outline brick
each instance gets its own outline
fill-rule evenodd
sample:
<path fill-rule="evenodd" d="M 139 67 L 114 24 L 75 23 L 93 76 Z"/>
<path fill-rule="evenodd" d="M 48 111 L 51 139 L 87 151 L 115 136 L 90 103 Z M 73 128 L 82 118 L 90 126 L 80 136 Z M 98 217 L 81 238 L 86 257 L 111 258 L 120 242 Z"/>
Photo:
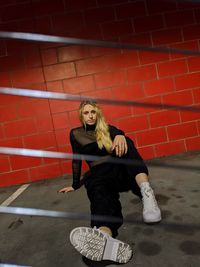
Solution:
<path fill-rule="evenodd" d="M 63 79 L 74 77 L 76 76 L 74 64 L 72 63 L 61 63 L 63 64 L 58 64 L 44 67 L 44 73 L 46 82 L 47 81 L 51 81 Z"/>
<path fill-rule="evenodd" d="M 191 138 L 186 139 L 185 143 L 186 142 L 187 151 L 198 150 L 200 149 L 200 137 L 195 137 Z"/>
<path fill-rule="evenodd" d="M 15 106 L 2 106 L 4 107 L 0 107 L 0 123 L 3 122 L 11 121 L 17 119 L 17 111 Z"/>
<path fill-rule="evenodd" d="M 174 43 L 181 42 L 183 41 L 181 31 L 180 29 L 166 29 L 164 30 L 163 30 L 152 32 L 152 37 L 153 45 L 161 45 Z"/>
<path fill-rule="evenodd" d="M 174 84 L 173 79 L 169 78 L 165 78 L 163 79 L 162 79 L 151 81 L 144 82 L 144 88 L 145 94 L 146 96 L 150 96 L 164 94 L 174 91 Z"/>
<path fill-rule="evenodd" d="M 104 55 L 115 54 L 119 54 L 119 53 L 118 49 L 113 48 L 101 47 L 90 46 L 89 48 L 88 46 L 89 52 L 89 57 L 104 56 Z"/>
<path fill-rule="evenodd" d="M 5 132 L 7 137 L 18 137 L 27 135 L 36 132 L 36 128 L 33 119 L 23 119 L 23 120 L 12 122 L 6 123 L 4 127 L 5 127 Z"/>
<path fill-rule="evenodd" d="M 105 59 L 99 58 L 94 58 L 96 59 L 92 59 L 82 60 L 76 63 L 76 67 L 78 76 L 81 76 L 96 73 L 103 71 L 106 71 L 110 69 L 110 67 L 107 63 Z"/>
<path fill-rule="evenodd" d="M 68 114 L 66 113 L 58 113 L 60 114 L 55 114 L 53 115 L 53 119 L 54 129 L 62 129 L 69 128 L 69 121 Z"/>
<path fill-rule="evenodd" d="M 22 138 L 11 138 L 13 139 L 8 139 L 0 140 L 0 146 L 7 147 L 14 147 L 21 148 L 23 147 Z"/>
<path fill-rule="evenodd" d="M 106 72 L 98 74 L 97 73 L 94 77 L 97 90 L 98 89 L 110 87 L 116 86 L 123 85 L 125 84 L 126 76 L 124 71 L 122 70 L 117 70 L 119 71 L 110 72 Z"/>
<path fill-rule="evenodd" d="M 123 86 L 115 87 L 112 88 L 112 91 L 115 96 L 116 99 L 121 100 L 127 100 L 127 99 L 131 101 L 131 100 L 133 101 L 144 98 L 145 96 L 142 84 L 141 82 L 140 82 L 132 84 Z"/>
<path fill-rule="evenodd" d="M 143 146 L 155 144 L 166 142 L 167 140 L 166 130 L 163 128 L 157 128 L 159 129 L 155 129 L 147 130 L 136 133 L 137 143 L 138 141 L 138 146 Z"/>
<path fill-rule="evenodd" d="M 25 64 L 24 55 L 18 55 L 14 56 L 8 56 L 0 57 L 0 71 L 3 72 L 15 71 L 16 70 L 25 69 Z"/>
<path fill-rule="evenodd" d="M 144 160 L 146 160 L 151 159 L 155 157 L 154 147 L 152 146 L 148 146 L 146 147 L 142 147 L 138 148 L 138 151 L 140 155 L 141 155 Z"/>
<path fill-rule="evenodd" d="M 113 21 L 115 20 L 115 16 L 114 9 L 111 7 L 99 7 L 97 8 L 89 9 L 84 12 L 86 24 L 103 23 L 107 22 L 108 21 Z"/>
<path fill-rule="evenodd" d="M 43 0 L 41 1 L 33 1 L 32 3 L 32 7 L 35 15 L 36 13 L 37 15 L 38 16 L 39 16 L 61 12 L 64 10 L 64 2 L 62 0 L 52 1 L 47 0 Z"/>
<path fill-rule="evenodd" d="M 195 41 L 188 41 L 182 42 L 178 44 L 174 44 L 173 43 L 172 48 L 176 48 L 182 50 L 191 50 L 191 52 L 194 51 L 194 52 L 198 51 L 199 47 L 198 49 L 198 40 L 193 40 Z M 185 58 L 190 56 L 192 55 L 187 55 L 183 53 L 179 52 L 181 53 L 171 53 L 171 57 L 172 59 L 181 58 Z"/>
<path fill-rule="evenodd" d="M 0 155 L 0 173 L 9 172 L 10 170 L 10 165 L 9 158 L 7 156 L 3 156 L 1 157 Z"/>
<path fill-rule="evenodd" d="M 163 19 L 162 15 L 154 15 L 152 16 L 148 16 L 135 18 L 134 20 L 134 24 L 135 32 L 138 33 L 142 32 L 146 32 L 150 31 L 163 29 L 164 26 Z"/>
<path fill-rule="evenodd" d="M 160 157 L 169 155 L 181 153 L 186 152 L 185 144 L 184 141 L 180 140 L 182 141 L 168 142 L 163 144 L 159 144 L 155 145 L 156 157 Z"/>
<path fill-rule="evenodd" d="M 24 169 L 33 167 L 40 166 L 42 161 L 42 159 L 41 158 L 33 157 L 17 156 L 10 156 L 10 158 L 11 166 L 12 170 Z"/>
<path fill-rule="evenodd" d="M 179 2 L 178 0 L 177 5 L 178 9 L 182 10 L 181 9 L 185 10 L 183 9 L 188 9 L 195 8 L 195 9 L 199 7 L 199 5 L 198 1 L 185 1 L 187 2 L 183 1 L 181 1 Z"/>
<path fill-rule="evenodd" d="M 101 25 L 103 33 L 104 38 L 108 40 L 111 40 L 111 38 L 118 37 L 122 35 L 131 34 L 133 33 L 133 30 L 131 20 L 122 20 L 120 21 L 108 22 L 104 23 Z"/>
<path fill-rule="evenodd" d="M 124 130 L 127 133 L 136 132 L 142 130 L 148 129 L 149 128 L 149 124 L 148 121 L 147 116 L 138 116 L 136 117 L 129 117 L 122 119 L 121 118 L 118 122 L 119 128 Z"/>
<path fill-rule="evenodd" d="M 26 136 L 22 139 L 24 139 L 24 146 L 25 148 L 36 149 L 45 149 L 50 147 L 54 147 L 56 146 L 56 142 L 55 137 L 53 132 L 44 132 L 46 133 L 35 134 L 30 136 Z"/>
<path fill-rule="evenodd" d="M 25 102 L 19 106 L 18 111 L 18 115 L 19 113 L 20 118 L 33 117 L 39 117 L 42 115 L 50 115 L 50 112 L 48 100 L 44 99 L 38 100 L 38 99 L 31 102 Z"/>
<path fill-rule="evenodd" d="M 8 186 L 13 185 L 24 183 L 28 183 L 30 182 L 28 170 L 16 170 L 18 171 L 14 171 L 6 173 L 0 173 L 0 187 Z"/>
<path fill-rule="evenodd" d="M 174 110 L 168 110 L 164 111 L 160 111 L 153 113 L 149 115 L 150 123 L 151 127 L 154 128 L 158 127 L 165 126 L 178 123 L 180 122 L 180 119 L 179 112 Z"/>
<path fill-rule="evenodd" d="M 23 4 L 19 4 L 3 7 L 1 11 L 1 19 L 2 21 L 19 20 L 25 18 L 29 18 L 33 16 L 33 11 L 31 7 L 30 3 L 21 3 Z"/>
<path fill-rule="evenodd" d="M 17 56 L 21 55 L 23 56 L 25 48 L 26 48 L 27 44 L 27 43 L 28 42 L 24 41 L 19 40 L 21 41 L 16 40 L 12 39 L 14 40 L 6 40 L 7 47 L 7 51 L 8 55 L 12 56 L 13 55 Z M 17 28 L 16 27 L 12 30 L 17 31 Z"/>
<path fill-rule="evenodd" d="M 196 25 L 192 25 L 183 27 L 183 34 L 184 40 L 195 40 L 200 38 L 200 24 L 194 24 Z"/>
<path fill-rule="evenodd" d="M 192 93 L 191 91 L 181 91 L 179 92 L 171 93 L 163 96 L 163 104 L 182 105 L 180 106 L 185 105 L 189 105 L 193 104 L 193 100 Z"/>
<path fill-rule="evenodd" d="M 184 138 L 196 136 L 198 135 L 197 126 L 195 122 L 188 122 L 188 123 L 173 125 L 169 126 L 167 129 L 169 140 L 186 139 Z"/>
<path fill-rule="evenodd" d="M 200 103 L 200 89 L 199 88 L 194 90 L 193 89 L 194 101 L 196 103 Z"/>
<path fill-rule="evenodd" d="M 18 21 L 18 25 L 17 30 L 20 32 L 26 32 L 35 33 L 36 31 L 35 21 L 31 16 L 30 18 L 26 18 Z"/>
<path fill-rule="evenodd" d="M 200 72 L 196 72 L 198 73 L 192 73 L 188 74 L 175 77 L 175 85 L 177 90 L 182 90 L 190 88 L 200 87 L 199 86 Z"/>
<path fill-rule="evenodd" d="M 17 2 L 14 0 L 8 0 L 6 1 L 0 1 L 0 7 L 14 4 Z"/>
<path fill-rule="evenodd" d="M 0 86 L 3 87 L 10 87 L 11 85 L 10 76 L 8 72 L 0 72 Z"/>
<path fill-rule="evenodd" d="M 0 57 L 5 56 L 6 56 L 7 53 L 6 48 L 6 44 L 4 40 L 1 40 L 0 43 Z"/>
<path fill-rule="evenodd" d="M 187 59 L 189 71 L 192 72 L 196 72 L 200 71 L 200 62 L 199 57 L 190 57 Z"/>
<path fill-rule="evenodd" d="M 52 49 L 41 50 L 41 52 L 42 62 L 44 66 L 49 65 L 55 64 L 58 63 L 57 54 L 57 53 L 56 49 L 52 48 Z"/>
<path fill-rule="evenodd" d="M 31 47 L 27 46 L 27 47 L 25 51 L 25 63 L 27 68 L 31 68 L 40 67 L 42 66 L 41 58 L 40 56 L 39 45 L 32 45 Z"/>
<path fill-rule="evenodd" d="M 72 128 L 79 127 L 81 124 L 79 119 L 78 110 L 73 111 L 69 112 L 69 114 L 70 128 Z"/>
<path fill-rule="evenodd" d="M 44 116 L 42 115 L 38 117 L 37 117 L 34 119 L 35 121 L 36 128 L 38 132 L 44 132 L 51 131 L 53 130 L 53 126 L 52 117 L 49 115 L 46 116 L 45 114 Z"/>
<path fill-rule="evenodd" d="M 30 171 L 30 180 L 33 181 L 41 180 L 45 179 L 54 178 L 61 176 L 61 170 L 60 165 L 61 164 L 57 163 L 55 164 L 54 164 L 42 166 L 35 168 L 31 168 Z"/>
<path fill-rule="evenodd" d="M 12 105 L 16 105 L 18 103 L 25 101 L 25 97 L 20 96 L 8 95 L 1 94 L 0 99 L 0 106 Z"/>
<path fill-rule="evenodd" d="M 70 144 L 69 135 L 69 128 L 68 130 L 64 129 L 64 130 L 62 129 L 57 130 L 55 132 L 56 140 L 59 146 L 65 145 L 69 145 Z"/>
<path fill-rule="evenodd" d="M 63 82 L 58 80 L 59 81 L 54 81 L 48 82 L 46 83 L 47 89 L 47 91 L 55 92 L 59 92 L 63 93 L 64 92 L 63 87 Z"/>
<path fill-rule="evenodd" d="M 194 13 L 196 21 L 198 22 L 196 23 L 200 23 L 200 8 L 197 8 L 195 7 Z"/>
<path fill-rule="evenodd" d="M 200 120 L 200 111 L 198 112 L 194 112 L 180 111 L 181 121 L 184 122 L 198 120 Z M 200 104 L 199 106 L 196 105 L 192 107 L 196 107 L 200 109 Z"/>
<path fill-rule="evenodd" d="M 141 1 L 142 2 L 138 1 L 138 2 L 129 3 L 125 3 L 120 5 L 118 5 L 115 7 L 117 18 L 118 19 L 134 18 L 138 16 L 145 16 L 146 14 L 145 3 Z"/>
<path fill-rule="evenodd" d="M 152 42 L 150 32 L 146 33 L 135 34 L 135 33 L 131 35 L 128 35 L 120 37 L 121 42 L 125 43 L 129 43 L 141 45 L 152 46 Z"/>
<path fill-rule="evenodd" d="M 178 59 L 180 60 L 175 60 L 167 62 L 158 63 L 157 68 L 158 66 L 158 73 L 159 77 L 174 76 L 178 74 L 184 74 L 188 72 L 187 65 L 187 64 L 186 60 Z"/>
<path fill-rule="evenodd" d="M 172 1 L 168 1 L 152 0 L 148 0 L 146 1 L 148 13 L 151 14 L 160 13 L 167 12 L 171 11 L 176 10 L 176 2 Z"/>
<path fill-rule="evenodd" d="M 124 68 L 130 66 L 134 66 L 138 65 L 138 60 L 137 53 L 135 52 L 126 52 L 128 53 L 109 55 L 107 55 L 103 57 L 99 57 L 85 60 L 82 60 L 76 63 L 77 71 L 77 72 L 79 76 L 96 73 L 101 72 L 105 72 L 113 69 L 120 68 Z"/>
<path fill-rule="evenodd" d="M 144 100 L 142 100 L 140 101 L 141 105 L 138 105 L 133 106 L 133 114 L 136 115 L 145 114 L 153 112 L 158 110 L 158 107 L 149 107 L 144 105 L 144 107 L 142 104 L 144 103 L 149 104 L 147 103 L 152 104 L 158 104 L 162 106 L 162 101 L 160 96 L 156 96 L 152 97 L 149 97 Z"/>
<path fill-rule="evenodd" d="M 50 106 L 52 113 L 52 114 L 62 112 L 70 111 L 75 110 L 79 107 L 79 103 L 76 102 L 78 101 L 72 101 L 68 102 L 70 101 L 54 100 L 50 100 Z"/>
<path fill-rule="evenodd" d="M 83 10 L 88 8 L 92 8 L 97 6 L 96 0 L 75 0 L 77 1 L 71 0 L 65 0 L 67 9 L 69 9 L 71 11 L 80 11 L 81 9 Z"/>
<path fill-rule="evenodd" d="M 44 78 L 42 68 L 32 68 L 34 69 L 29 69 L 25 70 L 15 71 L 11 73 L 11 77 L 13 84 L 13 86 L 18 87 L 29 86 L 27 85 L 33 84 L 40 83 L 44 82 Z"/>
<path fill-rule="evenodd" d="M 145 51 L 139 51 L 139 57 L 141 65 L 152 63 L 160 62 L 169 60 L 169 54 L 167 53 Z"/>
<path fill-rule="evenodd" d="M 101 6 L 107 6 L 112 5 L 110 6 L 115 5 L 125 3 L 128 1 L 126 0 L 98 0 L 98 5 Z"/>
<path fill-rule="evenodd" d="M 84 77 L 79 77 L 71 79 L 65 80 L 63 82 L 64 91 L 67 93 L 78 93 L 86 91 L 94 90 L 94 81 L 92 76 L 82 76 Z"/>
<path fill-rule="evenodd" d="M 2 138 L 3 139 L 5 136 L 4 129 L 2 125 L 0 123 L 0 142 Z"/>
<path fill-rule="evenodd" d="M 49 35 L 53 34 L 52 24 L 51 17 L 52 16 L 47 17 L 47 16 L 45 17 L 41 17 L 35 18 L 35 31 L 36 33 L 47 34 L 51 34 Z"/>
<path fill-rule="evenodd" d="M 58 56 L 59 62 L 63 62 L 79 60 L 81 59 L 88 58 L 90 53 L 89 50 L 90 48 L 86 46 L 82 46 L 74 45 L 72 46 L 67 46 L 59 48 L 58 49 Z"/>
<path fill-rule="evenodd" d="M 191 24 L 195 23 L 194 22 L 193 10 L 187 10 L 183 11 L 179 11 L 167 13 L 164 14 L 164 16 L 167 28 L 169 27 L 180 26 Z"/>
<path fill-rule="evenodd" d="M 120 119 L 124 117 L 131 116 L 131 107 L 129 106 L 122 106 L 124 105 L 117 106 L 117 107 L 113 105 L 113 106 L 110 105 L 104 108 L 104 113 L 109 115 L 106 115 L 107 119 L 113 120 Z"/>
<path fill-rule="evenodd" d="M 143 81 L 152 80 L 156 78 L 156 70 L 155 65 L 147 65 L 149 66 L 145 66 L 129 68 L 127 71 L 127 78 L 129 83 L 135 83 L 133 82 Z"/>
<path fill-rule="evenodd" d="M 77 32 L 81 32 L 83 29 L 84 24 L 84 20 L 83 13 L 81 12 L 74 12 L 72 13 L 68 13 L 60 14 L 53 16 L 52 17 L 53 26 L 54 32 L 57 35 L 62 35 L 67 33 L 70 35 L 64 35 L 67 36 L 72 36 L 74 32 L 75 35 Z M 65 25 L 65 27 L 62 26 Z"/>

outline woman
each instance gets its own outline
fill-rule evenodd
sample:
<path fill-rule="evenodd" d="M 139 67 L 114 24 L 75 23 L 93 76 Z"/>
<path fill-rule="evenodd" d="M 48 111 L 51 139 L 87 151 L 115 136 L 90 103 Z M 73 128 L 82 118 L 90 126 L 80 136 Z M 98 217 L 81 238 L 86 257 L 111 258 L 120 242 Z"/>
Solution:
<path fill-rule="evenodd" d="M 131 191 L 143 199 L 143 218 L 145 223 L 153 223 L 161 221 L 161 213 L 156 201 L 153 191 L 148 180 L 148 170 L 141 157 L 137 151 L 132 140 L 124 135 L 124 132 L 106 123 L 100 108 L 95 102 L 87 101 L 81 103 L 79 110 L 80 119 L 82 126 L 71 130 L 70 135 L 70 140 L 73 152 L 77 154 L 85 154 L 102 156 L 99 161 L 88 161 L 89 171 L 84 174 L 84 183 L 90 203 L 92 217 L 91 220 L 91 228 L 85 227 L 80 227 L 73 229 L 70 235 L 70 240 L 73 246 L 83 255 L 92 260 L 100 261 L 101 260 L 111 260 L 122 263 L 126 263 L 130 260 L 132 253 L 131 247 L 127 244 L 116 239 L 118 228 L 123 224 L 123 219 L 119 197 L 119 192 Z M 60 190 L 59 192 L 72 192 L 80 187 L 81 168 L 82 160 L 73 159 L 72 163 L 73 173 L 73 184 Z M 110 163 L 108 158 L 119 157 L 126 159 L 133 159 L 137 164 L 131 165 Z M 118 218 L 118 221 L 110 221 L 106 220 L 106 216 L 112 216 Z M 105 215 L 105 222 L 99 219 L 94 215 Z"/>

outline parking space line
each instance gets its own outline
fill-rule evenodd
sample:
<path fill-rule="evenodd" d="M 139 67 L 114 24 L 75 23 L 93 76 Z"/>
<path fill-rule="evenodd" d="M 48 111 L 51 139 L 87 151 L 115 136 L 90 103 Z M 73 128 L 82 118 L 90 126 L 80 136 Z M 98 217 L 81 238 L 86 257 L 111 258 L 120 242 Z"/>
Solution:
<path fill-rule="evenodd" d="M 7 199 L 3 202 L 0 206 L 8 206 L 21 194 L 27 189 L 30 184 L 25 184 L 21 186 L 19 187 L 21 188 L 19 188 Z"/>

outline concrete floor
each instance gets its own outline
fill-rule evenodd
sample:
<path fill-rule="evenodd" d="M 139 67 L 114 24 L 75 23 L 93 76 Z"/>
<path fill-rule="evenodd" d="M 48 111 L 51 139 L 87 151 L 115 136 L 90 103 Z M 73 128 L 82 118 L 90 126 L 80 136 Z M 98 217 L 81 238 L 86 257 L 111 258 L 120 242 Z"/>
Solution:
<path fill-rule="evenodd" d="M 161 208 L 163 219 L 161 223 L 156 225 L 147 225 L 142 222 L 142 205 L 140 200 L 130 192 L 121 194 L 121 200 L 125 220 L 133 220 L 135 224 L 125 223 L 120 229 L 118 238 L 130 244 L 133 247 L 134 253 L 132 260 L 125 266 L 148 267 L 200 267 L 200 261 L 200 171 L 154 167 L 149 166 L 151 181 Z M 0 214 L 0 262 L 25 266 L 46 267 L 60 267 L 64 266 L 77 267 L 92 266 L 99 267 L 108 266 L 112 267 L 118 265 L 114 263 L 106 261 L 102 262 L 94 262 L 83 259 L 81 255 L 72 247 L 69 241 L 69 233 L 74 227 L 81 226 L 90 226 L 88 221 L 49 218 L 28 216 Z M 9 206 L 27 207 L 60 211 L 82 212 L 89 213 L 89 204 L 84 187 L 70 194 L 58 194 L 57 191 L 65 185 L 70 184 L 71 180 L 64 178 L 60 178 L 52 180 L 33 183 Z M 155 159 L 151 162 L 189 164 L 200 165 L 200 151 L 171 156 L 159 159 Z M 0 204 L 9 197 L 20 186 L 15 186 L 0 189 Z"/>

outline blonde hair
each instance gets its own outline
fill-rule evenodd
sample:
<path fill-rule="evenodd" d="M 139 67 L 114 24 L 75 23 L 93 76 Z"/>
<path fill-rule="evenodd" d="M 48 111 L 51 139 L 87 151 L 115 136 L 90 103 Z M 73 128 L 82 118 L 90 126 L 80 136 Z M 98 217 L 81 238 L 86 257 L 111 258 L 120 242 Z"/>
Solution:
<path fill-rule="evenodd" d="M 93 106 L 96 112 L 97 117 L 96 118 L 96 124 L 95 131 L 97 143 L 99 148 L 102 149 L 104 146 L 107 151 L 107 152 L 111 153 L 112 142 L 109 131 L 109 127 L 104 118 L 102 111 L 98 105 L 95 102 L 91 101 L 82 101 L 79 108 L 79 118 L 82 124 L 86 127 L 86 125 L 83 119 L 83 109 L 85 105 L 89 105 Z"/>

